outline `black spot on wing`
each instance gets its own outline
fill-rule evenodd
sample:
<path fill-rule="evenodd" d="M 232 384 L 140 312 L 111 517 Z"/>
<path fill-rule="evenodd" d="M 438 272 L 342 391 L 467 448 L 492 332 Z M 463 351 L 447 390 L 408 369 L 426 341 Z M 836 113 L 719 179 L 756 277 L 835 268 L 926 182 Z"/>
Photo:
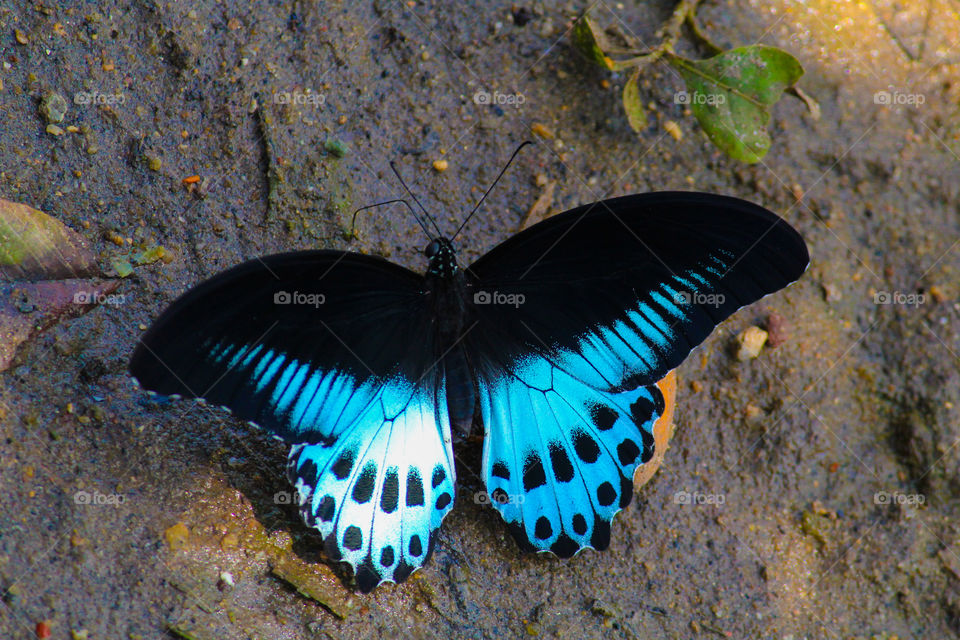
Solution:
<path fill-rule="evenodd" d="M 371 499 L 374 489 L 376 477 L 377 469 L 376 463 L 370 461 L 364 467 L 356 483 L 353 488 L 352 495 L 353 500 L 360 504 L 366 503 Z"/>
<path fill-rule="evenodd" d="M 399 583 L 403 582 L 408 578 L 415 568 L 415 567 L 401 559 L 393 574 L 393 578 L 394 582 Z"/>
<path fill-rule="evenodd" d="M 373 565 L 369 558 L 364 563 L 358 566 L 355 577 L 357 588 L 364 593 L 369 593 L 379 584 L 384 580 L 379 572 Z"/>
<path fill-rule="evenodd" d="M 412 467 L 408 470 L 406 489 L 406 506 L 410 507 L 417 506 L 422 506 L 424 503 L 424 493 L 422 481 L 419 472 L 416 468 Z"/>
<path fill-rule="evenodd" d="M 544 540 L 550 538 L 553 533 L 553 529 L 549 519 L 544 516 L 542 516 L 536 521 L 534 534 L 538 540 Z"/>
<path fill-rule="evenodd" d="M 408 548 L 409 552 L 412 556 L 417 557 L 421 555 L 423 551 L 422 547 L 422 543 L 419 535 L 413 535 L 410 539 Z"/>
<path fill-rule="evenodd" d="M 316 464 L 312 459 L 308 458 L 299 468 L 296 475 L 308 486 L 315 487 L 317 478 L 318 469 Z"/>
<path fill-rule="evenodd" d="M 522 551 L 527 552 L 531 552 L 536 550 L 536 548 L 529 539 L 523 526 L 520 521 L 508 522 L 508 529 Z"/>
<path fill-rule="evenodd" d="M 550 550 L 560 558 L 570 558 L 580 549 L 580 545 L 564 533 L 561 533 L 557 540 L 551 545 Z"/>
<path fill-rule="evenodd" d="M 581 429 L 575 429 L 572 434 L 575 450 L 578 456 L 583 462 L 590 463 L 596 462 L 600 454 L 600 450 L 597 442 Z"/>
<path fill-rule="evenodd" d="M 448 506 L 452 499 L 449 493 L 444 492 L 439 495 L 435 503 L 436 510 L 441 510 Z"/>
<path fill-rule="evenodd" d="M 574 478 L 574 469 L 564 448 L 558 443 L 552 441 L 549 445 L 549 454 L 554 475 L 559 482 L 568 482 Z"/>
<path fill-rule="evenodd" d="M 431 483 L 433 488 L 439 487 L 446 477 L 446 473 L 442 465 L 437 464 L 433 471 Z"/>
<path fill-rule="evenodd" d="M 654 415 L 656 411 L 655 404 L 649 399 L 641 394 L 630 406 L 631 416 L 635 424 L 640 425 L 647 423 Z"/>
<path fill-rule="evenodd" d="M 386 473 L 380 499 L 380 507 L 383 512 L 388 513 L 392 513 L 397 509 L 399 502 L 399 481 L 398 474 L 396 469 L 389 469 Z"/>
<path fill-rule="evenodd" d="M 617 497 L 616 491 L 610 482 L 604 481 L 597 489 L 597 500 L 601 506 L 611 506 Z"/>
<path fill-rule="evenodd" d="M 652 397 L 656 412 L 658 415 L 662 415 L 665 409 L 665 400 L 661 391 L 656 385 L 650 385 L 645 387 Z"/>
<path fill-rule="evenodd" d="M 342 560 L 342 553 L 337 539 L 336 530 L 327 536 L 323 541 L 324 551 L 325 555 L 332 561 L 336 562 Z"/>
<path fill-rule="evenodd" d="M 395 558 L 395 554 L 394 549 L 391 545 L 386 545 L 381 551 L 380 562 L 383 567 L 389 567 L 393 565 Z"/>
<path fill-rule="evenodd" d="M 573 520 L 573 531 L 579 535 L 584 535 L 587 531 L 587 524 L 586 520 L 583 515 L 578 513 L 574 515 Z"/>
<path fill-rule="evenodd" d="M 610 523 L 596 516 L 593 525 L 593 532 L 590 541 L 590 546 L 597 550 L 604 550 L 608 548 L 610 540 L 610 534 L 611 530 Z"/>
<path fill-rule="evenodd" d="M 336 502 L 334 496 L 326 495 L 322 500 L 318 509 L 317 514 L 323 522 L 329 522 L 333 520 L 336 508 Z"/>
<path fill-rule="evenodd" d="M 510 480 L 510 473 L 509 469 L 505 463 L 500 461 L 494 463 L 492 470 L 492 475 L 506 480 Z"/>
<path fill-rule="evenodd" d="M 632 478 L 621 477 L 620 482 L 620 498 L 619 507 L 622 509 L 627 507 L 632 500 L 633 488 L 633 483 Z"/>
<path fill-rule="evenodd" d="M 356 451 L 352 449 L 347 449 L 341 453 L 339 457 L 332 467 L 332 471 L 337 479 L 342 480 L 348 476 L 353 467 Z"/>
<path fill-rule="evenodd" d="M 653 435 L 645 429 L 641 428 L 640 431 L 643 443 L 643 450 L 641 456 L 641 462 L 645 464 L 652 458 L 655 448 L 655 440 Z"/>
<path fill-rule="evenodd" d="M 608 406 L 600 404 L 590 404 L 589 409 L 591 419 L 594 424 L 599 430 L 604 431 L 609 430 L 615 423 L 618 418 L 617 412 Z"/>
<path fill-rule="evenodd" d="M 617 447 L 617 453 L 621 466 L 628 466 L 634 463 L 641 452 L 641 451 L 637 444 L 629 438 L 625 438 Z"/>
<path fill-rule="evenodd" d="M 363 543 L 362 541 L 363 537 L 360 528 L 354 525 L 350 525 L 346 530 L 343 537 L 343 546 L 348 549 L 355 551 L 361 548 Z"/>
<path fill-rule="evenodd" d="M 546 478 L 544 469 L 541 458 L 535 453 L 529 453 L 525 459 L 524 463 L 523 480 L 523 485 L 526 492 L 546 484 Z"/>

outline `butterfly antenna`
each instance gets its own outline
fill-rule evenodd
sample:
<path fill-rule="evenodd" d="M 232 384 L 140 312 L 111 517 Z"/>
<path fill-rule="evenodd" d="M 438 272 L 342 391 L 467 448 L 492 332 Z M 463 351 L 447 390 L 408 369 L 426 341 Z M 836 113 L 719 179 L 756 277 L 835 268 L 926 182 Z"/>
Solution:
<path fill-rule="evenodd" d="M 407 201 L 403 199 L 394 199 L 377 203 L 359 208 L 353 213 L 350 232 L 350 237 L 353 238 L 357 216 L 361 211 L 381 206 L 399 202 L 404 204 L 412 213 L 419 224 L 423 227 L 423 225 L 419 218 L 417 213 Z M 430 234 L 424 226 L 424 231 Z"/>
<path fill-rule="evenodd" d="M 520 144 L 511 156 L 497 177 L 486 191 L 473 209 L 464 220 L 451 239 L 451 243 L 457 237 L 470 219 L 476 212 L 484 201 L 487 196 L 497 184 L 518 154 L 524 147 L 534 143 L 528 140 Z"/>
<path fill-rule="evenodd" d="M 390 166 L 403 187 L 414 201 L 419 206 L 426 218 L 433 226 L 439 236 L 443 235 L 436 223 L 404 181 L 396 167 L 395 162 L 391 160 Z M 420 225 L 428 236 L 432 238 L 431 234 L 424 223 L 420 219 L 414 211 L 414 215 Z"/>

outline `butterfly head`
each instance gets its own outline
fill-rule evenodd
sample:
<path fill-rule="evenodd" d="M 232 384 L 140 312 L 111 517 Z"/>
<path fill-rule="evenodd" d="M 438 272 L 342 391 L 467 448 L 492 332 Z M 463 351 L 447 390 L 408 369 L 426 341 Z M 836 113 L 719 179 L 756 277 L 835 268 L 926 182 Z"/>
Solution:
<path fill-rule="evenodd" d="M 451 241 L 446 238 L 441 237 L 433 239 L 424 249 L 423 253 L 430 261 L 428 269 L 428 273 L 431 275 L 444 278 L 453 276 L 457 271 L 458 267 L 455 250 Z"/>

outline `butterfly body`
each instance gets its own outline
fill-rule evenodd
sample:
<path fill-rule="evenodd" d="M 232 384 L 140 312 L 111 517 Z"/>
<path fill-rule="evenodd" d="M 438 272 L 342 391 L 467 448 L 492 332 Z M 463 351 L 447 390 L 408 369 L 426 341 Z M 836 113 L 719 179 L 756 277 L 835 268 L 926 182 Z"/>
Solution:
<path fill-rule="evenodd" d="M 465 268 L 458 263 L 451 240 L 435 237 L 425 249 L 429 264 L 423 276 L 379 258 L 338 251 L 309 251 L 258 258 L 218 275 L 186 293 L 169 308 L 140 341 L 130 369 L 143 386 L 158 393 L 202 397 L 264 427 L 292 444 L 286 474 L 297 490 L 304 522 L 320 531 L 328 557 L 353 565 L 358 586 L 367 592 L 383 581 L 401 582 L 428 558 L 441 522 L 453 507 L 456 485 L 452 445 L 470 433 L 477 412 L 485 430 L 480 474 L 492 507 L 498 510 L 522 548 L 569 557 L 585 548 L 604 549 L 609 545 L 613 516 L 630 502 L 636 478 L 645 481 L 660 462 L 671 427 L 675 368 L 716 325 L 740 307 L 789 284 L 807 268 L 805 243 L 788 224 L 763 208 L 732 198 L 693 193 L 663 192 L 618 198 L 573 209 L 519 233 Z"/>

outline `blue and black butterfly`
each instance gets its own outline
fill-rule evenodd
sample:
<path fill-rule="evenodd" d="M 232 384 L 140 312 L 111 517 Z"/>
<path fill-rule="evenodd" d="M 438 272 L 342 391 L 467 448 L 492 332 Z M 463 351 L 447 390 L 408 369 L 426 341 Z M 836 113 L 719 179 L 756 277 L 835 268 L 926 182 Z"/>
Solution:
<path fill-rule="evenodd" d="M 380 258 L 330 250 L 296 252 L 253 259 L 201 283 L 172 304 L 143 337 L 129 367 L 142 386 L 159 394 L 201 397 L 267 429 L 291 444 L 287 472 L 298 493 L 303 520 L 322 534 L 326 555 L 352 565 L 359 589 L 369 591 L 384 581 L 402 582 L 430 556 L 440 524 L 455 504 L 453 436 L 466 437 L 478 408 L 484 430 L 482 477 L 489 495 L 522 548 L 570 557 L 583 548 L 606 549 L 614 515 L 631 501 L 633 471 L 654 456 L 653 425 L 664 412 L 664 397 L 656 384 L 732 312 L 796 281 L 809 263 L 805 242 L 789 224 L 764 208 L 739 199 L 699 193 L 657 192 L 611 199 L 570 210 L 520 232 L 465 268 L 458 263 L 452 241 L 435 236 L 423 250 L 430 263 L 424 276 Z"/>

